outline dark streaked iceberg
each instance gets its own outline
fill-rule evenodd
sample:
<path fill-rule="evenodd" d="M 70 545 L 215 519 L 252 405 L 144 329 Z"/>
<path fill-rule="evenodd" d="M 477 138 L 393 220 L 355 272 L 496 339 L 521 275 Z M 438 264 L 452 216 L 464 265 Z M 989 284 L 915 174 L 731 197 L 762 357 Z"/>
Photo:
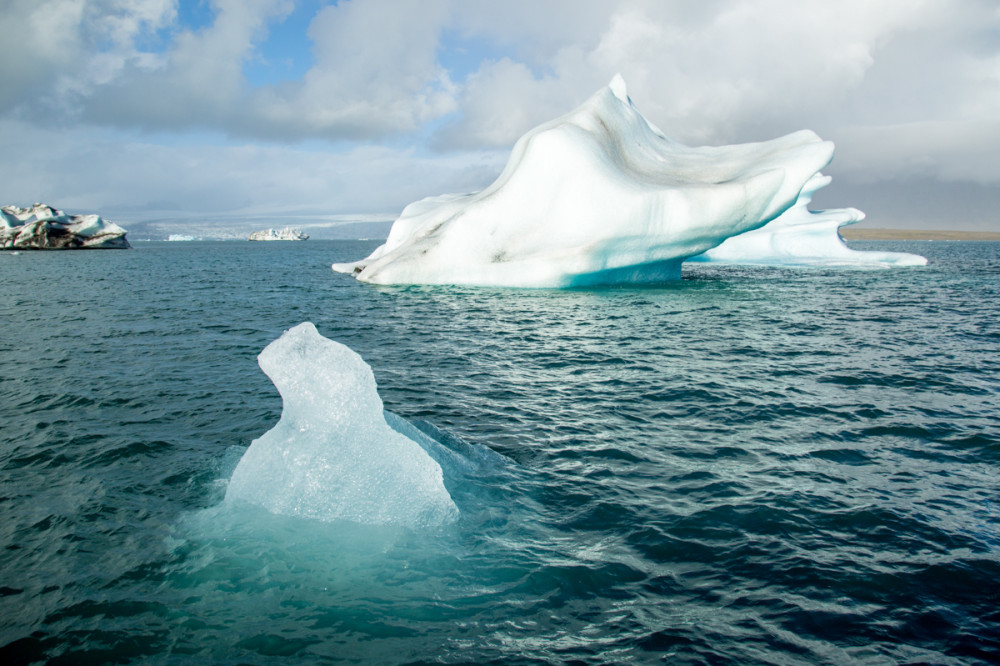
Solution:
<path fill-rule="evenodd" d="M 409 205 L 395 222 L 385 243 L 361 261 L 333 265 L 335 271 L 354 274 L 359 280 L 383 284 L 460 284 L 529 287 L 567 287 L 603 284 L 656 282 L 679 278 L 681 262 L 719 246 L 724 240 L 762 227 L 795 206 L 833 156 L 833 144 L 805 130 L 766 142 L 716 147 L 688 147 L 669 139 L 635 109 L 619 75 L 575 111 L 531 130 L 517 142 L 505 169 L 493 184 L 477 194 L 436 196 Z"/>
<path fill-rule="evenodd" d="M 7 249 L 128 249 L 130 245 L 126 239 L 126 230 L 115 224 L 104 220 L 96 214 L 80 215 L 69 215 L 48 205 L 37 203 L 30 207 L 7 206 L 0 208 L 0 247 Z"/>

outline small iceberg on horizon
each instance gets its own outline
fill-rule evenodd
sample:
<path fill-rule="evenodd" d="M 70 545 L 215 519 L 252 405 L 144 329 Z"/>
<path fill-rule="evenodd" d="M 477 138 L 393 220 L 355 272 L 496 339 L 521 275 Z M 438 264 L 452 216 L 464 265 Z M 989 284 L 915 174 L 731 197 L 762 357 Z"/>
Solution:
<path fill-rule="evenodd" d="M 458 519 L 458 510 L 444 484 L 442 468 L 415 440 L 399 432 L 400 417 L 390 416 L 398 427 L 388 424 L 372 370 L 360 356 L 347 347 L 321 336 L 312 323 L 306 322 L 293 327 L 267 346 L 258 357 L 260 367 L 276 386 L 284 402 L 279 423 L 250 444 L 230 478 L 225 502 L 249 502 L 273 513 L 328 521 L 347 521 L 359 524 L 425 527 L 444 525 Z"/>
<path fill-rule="evenodd" d="M 308 240 L 309 236 L 297 229 L 290 227 L 285 227 L 280 230 L 272 228 L 260 231 L 252 232 L 247 239 L 250 241 L 301 241 Z"/>
<path fill-rule="evenodd" d="M 478 193 L 430 197 L 408 205 L 393 225 L 386 242 L 364 259 L 332 265 L 332 269 L 375 284 L 451 284 L 522 287 L 561 287 L 660 282 L 679 278 L 683 261 L 708 252 L 730 238 L 764 227 L 809 198 L 813 190 L 829 181 L 818 173 L 831 161 L 835 147 L 807 129 L 765 142 L 723 146 L 689 147 L 669 139 L 634 107 L 620 75 L 571 113 L 533 128 L 518 140 L 503 171 L 493 184 Z M 827 229 L 829 220 L 846 220 L 859 211 L 826 211 L 823 218 L 809 218 Z M 787 219 L 767 233 L 776 238 L 795 233 Z M 742 249 L 743 259 L 755 252 L 759 241 L 751 239 Z M 803 203 L 795 222 L 810 214 Z"/>

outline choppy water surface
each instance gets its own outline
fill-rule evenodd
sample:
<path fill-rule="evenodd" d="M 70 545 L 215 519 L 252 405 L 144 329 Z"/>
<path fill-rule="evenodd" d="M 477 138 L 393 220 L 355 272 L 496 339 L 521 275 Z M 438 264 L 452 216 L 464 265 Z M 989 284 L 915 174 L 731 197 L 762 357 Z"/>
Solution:
<path fill-rule="evenodd" d="M 0 254 L 0 643 L 5 662 L 302 663 L 612 663 L 988 663 L 1000 660 L 1000 243 L 872 243 L 865 246 L 918 252 L 931 258 L 926 269 L 843 271 L 693 267 L 681 282 L 660 288 L 557 291 L 371 287 L 330 271 L 328 264 L 367 254 L 376 244 L 310 241 L 305 243 L 147 243 L 131 251 Z M 362 355 L 372 366 L 387 408 L 441 437 L 489 447 L 507 457 L 447 481 L 462 518 L 452 526 L 419 532 L 321 523 L 223 506 L 226 480 L 248 444 L 276 423 L 282 403 L 254 357 L 286 328 L 305 320 Z"/>

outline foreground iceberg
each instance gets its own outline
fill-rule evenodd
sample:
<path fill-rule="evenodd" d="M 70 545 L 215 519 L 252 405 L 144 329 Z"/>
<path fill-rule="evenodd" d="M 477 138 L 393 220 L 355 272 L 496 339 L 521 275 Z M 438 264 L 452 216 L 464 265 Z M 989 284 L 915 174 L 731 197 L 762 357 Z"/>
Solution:
<path fill-rule="evenodd" d="M 355 274 L 358 279 L 374 283 L 439 283 L 533 287 L 558 287 L 657 281 L 679 278 L 681 262 L 721 244 L 725 239 L 764 226 L 795 204 L 805 186 L 833 157 L 833 145 L 804 130 L 767 142 L 729 146 L 693 148 L 669 140 L 634 108 L 619 75 L 572 113 L 535 128 L 519 139 L 503 172 L 493 184 L 479 193 L 430 198 L 409 205 L 394 223 L 386 242 L 363 261 L 333 265 L 334 270 Z"/>
<path fill-rule="evenodd" d="M 125 237 L 127 232 L 116 224 L 104 220 L 97 215 L 69 215 L 48 205 L 37 203 L 30 207 L 7 206 L 0 208 L 0 247 L 14 249 L 128 249 L 130 246 Z"/>
<path fill-rule="evenodd" d="M 243 501 L 262 506 L 270 512 L 330 521 L 343 520 L 364 524 L 417 527 L 444 524 L 457 518 L 458 511 L 445 487 L 441 467 L 415 442 L 387 424 L 372 371 L 359 355 L 343 345 L 322 337 L 308 321 L 288 330 L 258 356 L 259 365 L 276 386 L 284 402 L 281 417 L 275 427 L 251 443 L 233 473 L 226 494 L 227 502 Z"/>
<path fill-rule="evenodd" d="M 794 206 L 771 222 L 760 228 L 727 239 L 720 245 L 691 259 L 690 261 L 778 266 L 861 266 L 882 267 L 927 265 L 927 259 L 921 256 L 907 253 L 852 250 L 845 245 L 839 233 L 839 228 L 864 220 L 864 213 L 854 208 L 811 211 L 807 208 L 815 191 L 829 184 L 831 177 L 817 174 L 806 185 Z"/>

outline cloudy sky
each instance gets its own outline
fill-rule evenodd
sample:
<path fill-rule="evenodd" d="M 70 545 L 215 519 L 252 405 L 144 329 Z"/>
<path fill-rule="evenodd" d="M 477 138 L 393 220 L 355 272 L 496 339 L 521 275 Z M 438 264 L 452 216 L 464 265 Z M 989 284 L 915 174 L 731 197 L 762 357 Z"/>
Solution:
<path fill-rule="evenodd" d="M 347 218 L 392 217 L 407 203 L 427 195 L 481 189 L 498 175 L 515 139 L 533 126 L 572 109 L 620 72 L 638 109 L 674 139 L 694 145 L 763 140 L 806 127 L 837 143 L 832 185 L 816 197 L 817 207 L 855 206 L 869 213 L 865 226 L 1000 230 L 1000 16 L 997 0 L 748 0 L 325 0 L 0 0 L 0 151 L 0 203 L 46 202 L 71 211 L 94 211 L 120 221 L 213 214 L 332 214 Z"/>

